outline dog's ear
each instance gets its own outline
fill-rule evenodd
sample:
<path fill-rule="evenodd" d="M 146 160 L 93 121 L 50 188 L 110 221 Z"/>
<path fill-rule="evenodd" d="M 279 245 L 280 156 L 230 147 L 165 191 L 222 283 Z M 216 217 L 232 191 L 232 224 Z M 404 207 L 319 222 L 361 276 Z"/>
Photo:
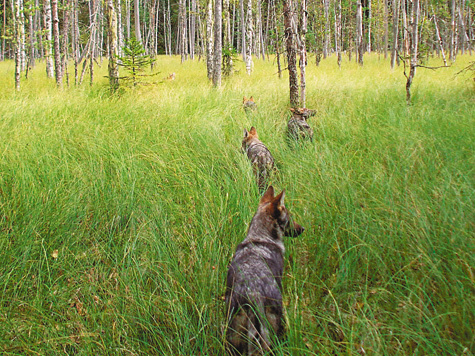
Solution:
<path fill-rule="evenodd" d="M 249 132 L 247 131 L 248 130 L 244 128 L 244 138 L 247 138 L 249 134 Z"/>
<path fill-rule="evenodd" d="M 253 96 L 252 95 L 249 99 L 249 101 L 254 102 Z"/>
<path fill-rule="evenodd" d="M 249 132 L 250 134 L 257 137 L 257 132 L 254 126 L 252 127 L 251 128 Z"/>
<path fill-rule="evenodd" d="M 294 108 L 290 108 L 290 111 L 293 113 L 295 113 L 295 109 Z"/>
<path fill-rule="evenodd" d="M 244 95 L 243 99 L 243 103 L 244 103 L 248 100 L 247 99 Z"/>
<path fill-rule="evenodd" d="M 274 198 L 274 190 L 273 186 L 269 186 L 267 190 L 262 197 L 259 204 L 260 205 L 267 203 L 273 200 Z"/>
<path fill-rule="evenodd" d="M 278 218 L 284 208 L 284 203 L 285 193 L 284 189 L 281 193 L 272 199 L 268 209 L 269 214 L 275 218 Z"/>

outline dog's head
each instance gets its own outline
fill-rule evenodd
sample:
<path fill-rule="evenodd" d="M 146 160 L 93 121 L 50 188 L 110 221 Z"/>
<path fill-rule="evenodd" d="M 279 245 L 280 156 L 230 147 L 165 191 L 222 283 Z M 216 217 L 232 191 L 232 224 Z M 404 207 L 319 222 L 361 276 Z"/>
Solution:
<path fill-rule="evenodd" d="M 290 215 L 284 204 L 285 193 L 284 189 L 278 196 L 274 196 L 274 188 L 270 185 L 260 201 L 258 211 L 263 213 L 270 218 L 272 235 L 276 238 L 280 238 L 284 236 L 298 237 L 304 230 L 304 228 L 292 220 Z"/>
<path fill-rule="evenodd" d="M 303 119 L 306 120 L 310 117 L 314 116 L 316 114 L 316 110 L 313 110 L 305 108 L 290 108 L 291 113 L 292 112 L 294 117 L 298 117 Z"/>

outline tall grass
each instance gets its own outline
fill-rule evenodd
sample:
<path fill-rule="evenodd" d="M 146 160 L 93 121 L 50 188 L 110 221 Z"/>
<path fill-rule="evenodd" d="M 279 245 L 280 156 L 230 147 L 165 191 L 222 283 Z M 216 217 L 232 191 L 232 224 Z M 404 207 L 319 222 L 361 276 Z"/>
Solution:
<path fill-rule="evenodd" d="M 288 114 L 288 78 L 278 79 L 272 62 L 256 60 L 253 75 L 247 76 L 242 62 L 236 63 L 237 72 L 216 90 L 207 81 L 205 63 L 194 60 L 179 64 L 179 58 L 159 57 L 157 68 L 160 74 L 149 80 L 156 83 L 110 95 L 103 65 L 96 75 L 96 83 L 57 90 L 40 63 L 21 84 L 21 92 L 14 93 L 12 62 L 0 62 L 0 230 L 0 349 L 4 355 L 37 354 L 223 355 L 224 289 L 227 266 L 237 244 L 243 239 L 260 197 L 250 166 L 240 150 L 243 128 L 254 126 L 275 157 L 278 168 L 271 184 L 286 191 L 286 205 L 306 231 L 298 238 L 285 240 L 287 250 L 284 282 L 287 335 L 275 353 L 290 355 L 358 354 L 379 355 L 467 355 L 475 353 L 475 276 L 475 115 L 473 89 L 468 78 L 455 75 L 470 59 L 462 56 L 452 68 L 417 72 L 413 88 L 413 106 L 406 107 L 402 68 L 391 71 L 387 62 L 371 55 L 362 68 L 346 61 L 339 71 L 334 57 L 323 61 L 319 67 L 309 63 L 307 71 L 307 107 L 318 110 L 310 122 L 316 132 L 314 142 L 289 147 L 284 141 Z M 241 108 L 242 96 L 256 97 L 259 110 L 247 116 Z M 160 80 L 175 71 L 176 81 Z"/>

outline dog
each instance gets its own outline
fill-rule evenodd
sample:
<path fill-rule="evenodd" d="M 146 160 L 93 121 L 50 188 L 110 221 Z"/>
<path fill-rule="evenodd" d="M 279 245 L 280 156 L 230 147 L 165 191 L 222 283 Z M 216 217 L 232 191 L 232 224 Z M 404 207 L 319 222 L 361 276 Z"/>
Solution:
<path fill-rule="evenodd" d="M 176 75 L 174 71 L 173 73 L 171 73 L 168 77 L 164 78 L 164 80 L 168 80 L 170 81 L 175 80 Z"/>
<path fill-rule="evenodd" d="M 226 341 L 226 349 L 229 355 L 260 355 L 271 350 L 276 337 L 280 338 L 284 334 L 282 292 L 282 280 L 285 249 L 282 236 L 289 236 L 296 237 L 304 231 L 303 227 L 291 221 L 290 215 L 284 205 L 285 191 L 274 197 L 274 188 L 270 186 L 260 200 L 257 211 L 252 220 L 246 237 L 242 243 L 238 245 L 227 274 L 227 281 L 225 297 L 227 316 Z"/>
<path fill-rule="evenodd" d="M 258 135 L 254 126 L 248 131 L 244 128 L 244 137 L 242 141 L 242 149 L 247 155 L 253 167 L 254 173 L 257 179 L 259 189 L 262 191 L 265 189 L 271 172 L 275 166 L 273 156 L 267 147 L 258 139 Z"/>
<path fill-rule="evenodd" d="M 254 98 L 252 96 L 248 99 L 245 97 L 243 97 L 243 107 L 246 112 L 249 110 L 253 111 L 257 110 L 257 105 L 254 101 Z"/>
<path fill-rule="evenodd" d="M 291 108 L 292 116 L 288 123 L 288 137 L 295 140 L 304 139 L 309 139 L 313 142 L 313 131 L 307 122 L 307 119 L 315 115 L 317 111 L 304 108 Z"/>

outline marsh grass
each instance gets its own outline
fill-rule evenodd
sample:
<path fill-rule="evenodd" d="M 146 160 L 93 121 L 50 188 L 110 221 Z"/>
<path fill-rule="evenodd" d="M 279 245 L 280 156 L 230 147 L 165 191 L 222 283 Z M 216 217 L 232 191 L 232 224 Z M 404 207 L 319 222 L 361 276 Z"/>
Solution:
<path fill-rule="evenodd" d="M 178 57 L 159 57 L 152 84 L 110 95 L 105 77 L 106 64 L 96 70 L 97 83 L 57 91 L 53 82 L 46 80 L 40 63 L 23 82 L 20 94 L 13 91 L 13 62 L 0 62 L 0 253 L 0 348 L 5 355 L 34 354 L 110 354 L 223 355 L 224 289 L 227 266 L 257 207 L 259 194 L 251 169 L 240 149 L 243 127 L 255 126 L 276 159 L 278 168 L 270 183 L 286 191 L 286 205 L 306 231 L 297 239 L 285 239 L 287 249 L 284 282 L 287 335 L 275 352 L 280 355 L 366 354 L 371 355 L 469 355 L 474 353 L 475 184 L 475 116 L 473 90 L 468 77 L 453 75 L 470 60 L 461 56 L 453 67 L 436 71 L 418 70 L 413 87 L 413 106 L 405 106 L 403 69 L 390 70 L 388 63 L 375 56 L 367 57 L 363 68 L 346 61 L 340 71 L 333 57 L 307 68 L 307 107 L 317 110 L 317 115 L 309 120 L 315 131 L 315 141 L 290 147 L 284 142 L 288 117 L 288 79 L 278 79 L 272 62 L 256 61 L 253 74 L 247 77 L 242 61 L 236 63 L 238 72 L 224 81 L 221 89 L 210 87 L 203 61 L 180 62 Z M 256 97 L 258 111 L 246 115 L 241 107 L 243 95 Z M 175 71 L 176 81 L 160 80 Z"/>

